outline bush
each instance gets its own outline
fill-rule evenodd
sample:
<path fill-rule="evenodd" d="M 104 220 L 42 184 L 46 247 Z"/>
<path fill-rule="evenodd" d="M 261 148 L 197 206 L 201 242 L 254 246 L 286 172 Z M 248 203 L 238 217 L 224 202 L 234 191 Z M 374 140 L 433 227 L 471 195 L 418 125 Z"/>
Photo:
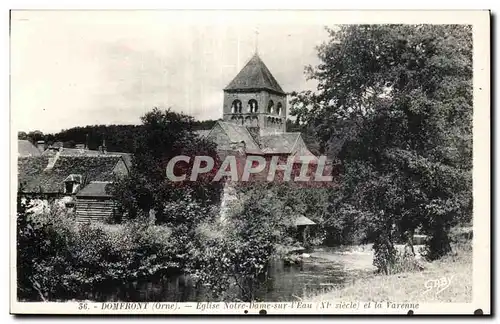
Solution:
<path fill-rule="evenodd" d="M 101 224 L 78 224 L 63 211 L 54 207 L 38 215 L 27 213 L 22 206 L 18 211 L 18 297 L 23 300 L 57 300 L 80 299 L 96 299 L 100 294 L 112 291 L 118 286 L 123 285 L 158 274 L 167 269 L 178 266 L 176 252 L 178 248 L 170 239 L 171 230 L 164 226 L 157 226 L 144 220 L 113 226 Z"/>

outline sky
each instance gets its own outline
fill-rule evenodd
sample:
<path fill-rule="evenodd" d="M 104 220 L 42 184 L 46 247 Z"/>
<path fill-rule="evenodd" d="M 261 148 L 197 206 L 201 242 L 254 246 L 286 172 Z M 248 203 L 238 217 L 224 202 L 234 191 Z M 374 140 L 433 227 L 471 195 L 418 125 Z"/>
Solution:
<path fill-rule="evenodd" d="M 303 68 L 309 64 L 316 65 L 318 61 L 315 48 L 328 38 L 324 24 L 315 23 L 314 19 L 299 20 L 281 13 L 268 12 L 264 14 L 238 12 L 136 11 L 13 11 L 11 21 L 11 118 L 16 129 L 25 131 L 40 130 L 46 134 L 73 127 L 98 124 L 138 124 L 142 115 L 154 107 L 167 108 L 191 115 L 199 120 L 222 118 L 223 89 L 236 75 L 257 49 L 260 56 L 286 92 L 315 89 L 315 81 L 306 81 Z"/>

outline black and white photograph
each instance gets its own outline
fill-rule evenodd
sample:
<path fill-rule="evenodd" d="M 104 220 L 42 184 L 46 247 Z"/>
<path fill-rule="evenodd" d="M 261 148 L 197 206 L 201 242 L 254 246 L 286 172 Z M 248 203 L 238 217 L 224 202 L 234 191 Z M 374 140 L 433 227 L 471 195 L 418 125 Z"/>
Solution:
<path fill-rule="evenodd" d="M 222 11 L 115 10 L 11 10 L 10 21 L 11 205 L 11 312 L 39 314 L 380 314 L 490 314 L 490 77 L 489 11 L 434 12 Z"/>

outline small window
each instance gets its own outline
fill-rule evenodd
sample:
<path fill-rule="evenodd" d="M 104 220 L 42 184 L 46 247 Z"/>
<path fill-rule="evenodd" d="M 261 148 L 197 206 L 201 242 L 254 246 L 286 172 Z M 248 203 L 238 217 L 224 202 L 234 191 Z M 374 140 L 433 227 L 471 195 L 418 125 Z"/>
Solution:
<path fill-rule="evenodd" d="M 65 193 L 68 194 L 72 194 L 73 192 L 73 190 L 74 182 L 70 181 L 66 181 L 68 182 L 65 182 Z"/>

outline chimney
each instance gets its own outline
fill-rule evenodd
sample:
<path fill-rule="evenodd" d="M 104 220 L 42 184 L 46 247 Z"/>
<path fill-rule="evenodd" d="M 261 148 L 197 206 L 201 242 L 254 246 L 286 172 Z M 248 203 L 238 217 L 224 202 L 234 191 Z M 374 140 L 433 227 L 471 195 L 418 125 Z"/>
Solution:
<path fill-rule="evenodd" d="M 36 146 L 40 152 L 44 152 L 45 150 L 45 142 L 43 140 L 39 140 L 39 142 L 38 140 Z"/>
<path fill-rule="evenodd" d="M 259 147 L 260 145 L 260 127 L 256 126 L 253 126 L 251 127 L 248 126 L 246 127 L 248 131 L 254 140 L 256 142 Z"/>
<path fill-rule="evenodd" d="M 62 151 L 63 150 L 56 152 L 56 154 L 48 159 L 48 164 L 44 170 L 45 171 L 49 171 L 53 168 L 59 157 Z"/>

